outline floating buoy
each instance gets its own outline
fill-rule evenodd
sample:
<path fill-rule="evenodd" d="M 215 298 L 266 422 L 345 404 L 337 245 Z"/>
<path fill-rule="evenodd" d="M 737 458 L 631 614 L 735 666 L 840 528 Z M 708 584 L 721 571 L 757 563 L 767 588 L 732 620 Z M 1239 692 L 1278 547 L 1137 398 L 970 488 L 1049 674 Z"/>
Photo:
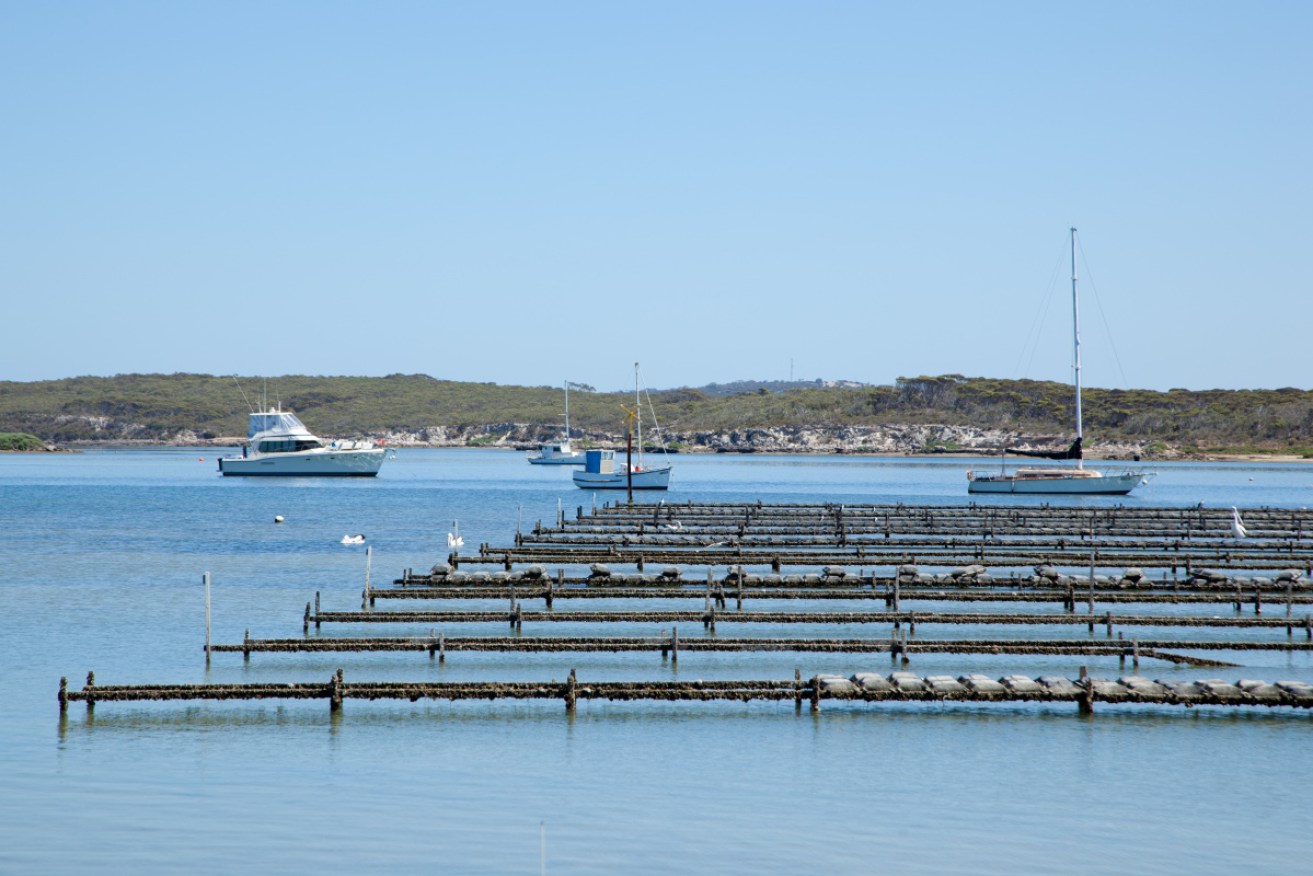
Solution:
<path fill-rule="evenodd" d="M 284 517 L 281 515 L 275 515 L 274 521 L 276 524 L 280 524 L 284 522 Z"/>
<path fill-rule="evenodd" d="M 198 457 L 198 461 L 202 462 L 206 461 L 204 459 L 204 457 Z"/>

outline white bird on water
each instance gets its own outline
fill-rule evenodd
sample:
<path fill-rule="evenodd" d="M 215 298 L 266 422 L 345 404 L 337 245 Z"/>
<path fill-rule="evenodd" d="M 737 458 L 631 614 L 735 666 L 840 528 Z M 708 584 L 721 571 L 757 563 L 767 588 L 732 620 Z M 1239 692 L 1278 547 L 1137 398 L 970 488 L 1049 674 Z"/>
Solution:
<path fill-rule="evenodd" d="M 1237 509 L 1234 505 L 1232 508 L 1233 514 L 1230 530 L 1232 537 L 1237 538 L 1243 538 L 1247 537 L 1247 533 Z"/>
<path fill-rule="evenodd" d="M 342 537 L 339 543 L 346 545 L 357 544 L 361 544 L 365 542 L 365 536 L 362 534 L 354 534 L 356 535 L 347 534 Z"/>
<path fill-rule="evenodd" d="M 454 549 L 464 546 L 464 539 L 460 535 L 458 521 L 454 521 L 455 533 L 449 532 L 447 537 L 448 549 Z"/>

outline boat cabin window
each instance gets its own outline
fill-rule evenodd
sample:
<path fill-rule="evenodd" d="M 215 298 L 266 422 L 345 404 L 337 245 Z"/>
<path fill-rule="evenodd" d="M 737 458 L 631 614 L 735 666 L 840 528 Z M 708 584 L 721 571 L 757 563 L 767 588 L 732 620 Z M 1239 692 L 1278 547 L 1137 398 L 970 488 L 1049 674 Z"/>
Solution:
<path fill-rule="evenodd" d="M 321 441 L 311 438 L 272 438 L 260 441 L 257 449 L 261 454 L 294 452 L 317 449 L 323 446 Z"/>

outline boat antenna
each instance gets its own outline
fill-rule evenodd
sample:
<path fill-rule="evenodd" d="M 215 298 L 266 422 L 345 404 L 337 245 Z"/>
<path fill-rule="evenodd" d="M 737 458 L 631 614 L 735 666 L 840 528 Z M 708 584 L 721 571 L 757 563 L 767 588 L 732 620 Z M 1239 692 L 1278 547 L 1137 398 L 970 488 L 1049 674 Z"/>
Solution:
<path fill-rule="evenodd" d="M 566 381 L 566 441 L 570 441 L 570 381 Z"/>
<path fill-rule="evenodd" d="M 249 400 L 235 375 L 233 375 L 232 378 L 237 386 L 249 411 L 253 409 L 250 404 Z"/>
<path fill-rule="evenodd" d="M 1072 291 L 1073 321 L 1074 349 L 1075 416 L 1076 422 L 1076 443 L 1083 448 L 1082 427 L 1081 374 L 1079 311 L 1077 288 L 1078 279 L 1076 250 L 1077 246 L 1077 228 L 1071 227 Z M 1083 469 L 1083 453 L 1077 459 L 1077 470 Z"/>

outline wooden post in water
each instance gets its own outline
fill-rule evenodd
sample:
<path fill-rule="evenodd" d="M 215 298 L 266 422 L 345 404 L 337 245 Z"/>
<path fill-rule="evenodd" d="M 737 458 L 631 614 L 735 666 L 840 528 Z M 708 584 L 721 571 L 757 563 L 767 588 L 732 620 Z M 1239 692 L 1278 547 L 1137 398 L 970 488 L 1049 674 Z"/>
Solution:
<path fill-rule="evenodd" d="M 819 676 L 814 676 L 811 680 L 811 709 L 812 713 L 820 713 L 820 686 Z"/>
<path fill-rule="evenodd" d="M 211 638 L 211 580 L 210 573 L 207 571 L 203 576 L 205 592 L 205 645 L 206 667 L 209 668 L 211 660 L 212 647 Z"/>
<path fill-rule="evenodd" d="M 58 695 L 59 711 L 62 716 L 66 714 L 68 701 L 67 696 L 67 677 L 61 677 L 59 685 Z"/>
<path fill-rule="evenodd" d="M 362 603 L 362 610 L 372 607 L 373 601 L 371 590 L 371 583 L 372 545 L 367 547 L 366 558 L 364 596 Z"/>
<path fill-rule="evenodd" d="M 1079 682 L 1083 686 L 1084 690 L 1079 706 L 1079 712 L 1083 715 L 1091 715 L 1093 712 L 1093 684 L 1092 679 L 1088 676 L 1087 667 L 1083 665 L 1079 667 Z"/>
<path fill-rule="evenodd" d="M 330 681 L 330 713 L 336 713 L 341 711 L 343 702 L 343 670 L 340 666 Z"/>
<path fill-rule="evenodd" d="M 671 641 L 671 658 L 672 666 L 677 664 L 679 645 L 677 626 L 672 626 Z"/>
<path fill-rule="evenodd" d="M 87 675 L 83 691 L 89 693 L 86 699 L 88 715 L 94 714 L 95 698 L 90 695 L 90 691 L 95 687 L 95 680 L 94 671 L 89 671 Z"/>
<path fill-rule="evenodd" d="M 800 668 L 795 668 L 794 689 L 795 713 L 801 714 L 801 698 L 802 686 L 800 672 Z"/>
<path fill-rule="evenodd" d="M 565 695 L 565 702 L 567 713 L 574 713 L 577 699 L 577 681 L 576 670 L 572 668 L 567 680 Z"/>

